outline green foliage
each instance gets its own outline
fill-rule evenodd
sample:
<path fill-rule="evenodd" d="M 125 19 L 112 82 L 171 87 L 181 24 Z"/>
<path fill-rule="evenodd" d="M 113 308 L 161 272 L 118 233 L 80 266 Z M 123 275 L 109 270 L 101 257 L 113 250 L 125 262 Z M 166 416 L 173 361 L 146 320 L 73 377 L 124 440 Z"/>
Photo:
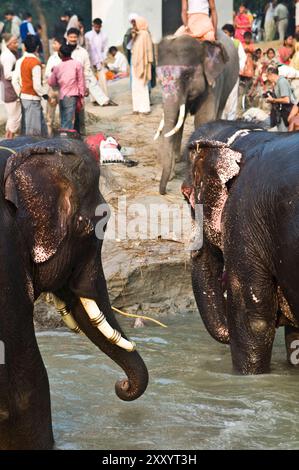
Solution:
<path fill-rule="evenodd" d="M 40 3 L 44 11 L 48 24 L 50 35 L 53 29 L 54 25 L 58 20 L 61 13 L 70 10 L 81 16 L 84 20 L 85 27 L 89 30 L 91 25 L 91 0 L 40 0 Z M 0 20 L 3 20 L 3 13 L 8 9 L 13 9 L 18 16 L 22 17 L 22 13 L 31 12 L 33 16 L 33 23 L 35 24 L 38 22 L 36 14 L 31 5 L 30 0 L 0 0 Z"/>

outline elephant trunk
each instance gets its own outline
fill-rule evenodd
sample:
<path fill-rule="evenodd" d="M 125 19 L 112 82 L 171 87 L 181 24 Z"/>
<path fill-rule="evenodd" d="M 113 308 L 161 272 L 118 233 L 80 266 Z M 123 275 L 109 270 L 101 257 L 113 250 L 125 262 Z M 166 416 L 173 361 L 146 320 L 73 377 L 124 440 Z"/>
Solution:
<path fill-rule="evenodd" d="M 75 321 L 82 332 L 102 351 L 124 370 L 128 378 L 117 382 L 115 388 L 117 396 L 124 401 L 131 401 L 136 399 L 142 395 L 147 388 L 148 380 L 148 371 L 141 357 L 135 349 L 135 344 L 127 339 L 116 319 L 112 311 L 102 266 L 98 261 L 98 257 L 93 255 L 91 264 L 87 264 L 78 277 L 72 279 L 70 286 L 72 293 L 69 298 L 67 294 L 64 299 L 69 306 Z"/>
<path fill-rule="evenodd" d="M 99 329 L 92 323 L 83 306 L 81 300 L 77 299 L 72 306 L 72 313 L 82 332 L 103 352 L 122 368 L 128 377 L 118 381 L 115 386 L 115 390 L 118 397 L 125 401 L 132 401 L 138 398 L 143 394 L 147 387 L 148 381 L 148 371 L 142 359 L 137 351 L 130 352 L 115 344 L 111 343 Z M 101 311 L 105 310 L 105 315 L 109 324 L 125 338 L 125 336 L 114 318 L 114 321 L 111 316 L 107 314 L 107 309 L 104 309 L 103 302 L 96 301 L 98 307 Z"/>
<path fill-rule="evenodd" d="M 192 280 L 193 290 L 198 308 L 206 328 L 212 337 L 219 342 L 229 344 L 229 334 L 227 325 L 226 308 L 226 302 L 223 293 L 221 282 L 223 274 L 223 262 L 221 252 L 216 248 L 209 245 L 207 241 L 204 241 L 204 247 L 198 252 L 194 252 L 192 256 Z"/>
<path fill-rule="evenodd" d="M 162 174 L 160 182 L 160 194 L 164 195 L 166 192 L 167 185 L 169 181 L 174 174 L 175 161 L 180 159 L 181 144 L 186 111 L 184 101 L 179 102 L 168 99 L 169 100 L 164 100 L 164 126 L 163 133 L 162 156 L 163 161 L 162 168 Z"/>

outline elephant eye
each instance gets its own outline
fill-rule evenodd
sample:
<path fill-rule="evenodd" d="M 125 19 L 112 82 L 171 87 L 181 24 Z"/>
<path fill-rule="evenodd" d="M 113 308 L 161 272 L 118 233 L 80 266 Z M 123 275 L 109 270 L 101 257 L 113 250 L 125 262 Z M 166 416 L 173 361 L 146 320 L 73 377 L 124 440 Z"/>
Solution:
<path fill-rule="evenodd" d="M 81 216 L 82 215 L 78 216 L 76 224 L 76 233 L 84 236 L 89 235 L 93 232 L 94 232 L 94 225 L 91 220 L 87 217 Z"/>

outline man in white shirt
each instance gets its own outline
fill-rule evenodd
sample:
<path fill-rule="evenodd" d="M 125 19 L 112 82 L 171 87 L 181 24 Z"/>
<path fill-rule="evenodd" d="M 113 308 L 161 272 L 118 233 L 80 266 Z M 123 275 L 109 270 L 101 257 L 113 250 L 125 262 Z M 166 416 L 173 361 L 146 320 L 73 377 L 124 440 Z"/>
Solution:
<path fill-rule="evenodd" d="M 110 55 L 114 58 L 114 62 L 112 63 L 108 63 L 107 66 L 109 69 L 117 74 L 121 73 L 122 74 L 126 74 L 128 71 L 128 63 L 126 58 L 124 54 L 119 51 L 118 50 L 115 46 L 111 46 L 108 51 Z"/>
<path fill-rule="evenodd" d="M 4 86 L 4 101 L 7 114 L 6 131 L 5 138 L 10 139 L 14 138 L 14 136 L 19 129 L 21 122 L 21 103 L 16 94 L 11 82 L 12 80 L 12 75 L 16 62 L 16 56 L 18 49 L 18 38 L 6 33 L 3 36 L 3 49 L 0 58 L 0 79 Z"/>
<path fill-rule="evenodd" d="M 49 87 L 48 90 L 48 94 L 49 98 L 47 104 L 46 120 L 47 124 L 48 132 L 49 136 L 53 136 L 53 129 L 55 121 L 55 116 L 57 107 L 59 104 L 59 90 Z M 54 38 L 52 46 L 54 53 L 50 56 L 46 65 L 45 74 L 45 82 L 47 83 L 48 79 L 52 73 L 54 67 L 60 64 L 61 60 L 58 53 L 63 41 L 62 38 Z"/>
<path fill-rule="evenodd" d="M 277 24 L 277 27 L 279 35 L 279 39 L 281 42 L 284 41 L 286 34 L 288 26 L 289 16 L 289 12 L 287 7 L 284 2 L 279 2 L 281 3 L 278 3 L 274 10 L 274 18 Z"/>
<path fill-rule="evenodd" d="M 97 73 L 98 79 L 100 83 L 102 89 L 107 96 L 108 94 L 107 83 L 105 74 L 104 63 L 106 59 L 108 51 L 108 38 L 106 34 L 102 31 L 102 21 L 99 17 L 93 20 L 93 29 L 85 34 L 85 40 L 86 48 L 89 54 L 91 64 Z"/>
<path fill-rule="evenodd" d="M 22 105 L 24 127 L 23 131 L 26 135 L 41 136 L 39 135 L 47 136 L 47 130 L 43 114 L 41 103 L 41 98 L 48 99 L 46 92 L 42 85 L 41 63 L 36 54 L 38 46 L 38 42 L 36 36 L 28 35 L 24 41 L 25 51 L 23 57 L 16 62 L 16 67 L 12 79 L 12 84 L 15 90 L 16 94 L 20 97 Z"/>

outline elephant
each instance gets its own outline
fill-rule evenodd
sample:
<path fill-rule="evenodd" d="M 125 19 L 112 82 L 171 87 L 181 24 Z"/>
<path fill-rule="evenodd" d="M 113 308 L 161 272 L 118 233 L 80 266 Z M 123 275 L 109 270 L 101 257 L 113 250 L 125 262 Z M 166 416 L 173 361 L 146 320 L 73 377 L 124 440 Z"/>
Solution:
<path fill-rule="evenodd" d="M 48 376 L 39 351 L 34 331 L 33 317 L 34 301 L 44 292 L 53 292 L 57 307 L 68 319 L 74 330 L 83 332 L 94 344 L 124 370 L 128 378 L 116 382 L 115 390 L 118 397 L 126 401 L 135 400 L 145 392 L 148 382 L 148 370 L 133 344 L 127 339 L 112 312 L 101 260 L 102 239 L 100 225 L 106 226 L 109 211 L 99 190 L 99 167 L 84 142 L 60 137 L 47 140 L 37 137 L 19 137 L 12 141 L 1 141 L 0 154 L 1 192 L 0 200 L 2 228 L 0 238 L 1 259 L 0 276 L 1 294 L 0 339 L 5 351 L 5 361 L 0 366 L 0 450 L 52 449 L 54 444 Z"/>
<path fill-rule="evenodd" d="M 194 117 L 195 128 L 205 123 L 212 121 L 221 117 L 226 101 L 238 79 L 239 73 L 239 64 L 238 53 L 233 41 L 222 32 L 218 31 L 218 42 L 200 41 L 187 35 L 176 37 L 166 37 L 158 44 L 158 59 L 157 76 L 161 83 L 164 114 L 155 137 L 156 140 L 162 133 L 163 141 L 161 152 L 163 169 L 160 184 L 160 194 L 166 194 L 167 183 L 174 173 L 175 161 L 180 161 L 181 144 L 185 119 L 189 111 Z"/>
<path fill-rule="evenodd" d="M 183 194 L 190 204 L 193 222 L 197 226 L 202 223 L 195 216 L 196 204 L 203 204 L 203 243 L 193 250 L 191 256 L 192 286 L 198 308 L 205 326 L 212 337 L 219 342 L 230 345 L 233 368 L 239 374 L 262 374 L 270 371 L 272 349 L 276 328 L 284 325 L 287 357 L 290 364 L 297 365 L 297 361 L 292 360 L 292 355 L 296 354 L 296 342 L 299 338 L 299 309 L 298 276 L 299 254 L 296 248 L 299 240 L 299 139 L 297 133 L 269 132 L 253 123 L 225 121 L 217 121 L 201 126 L 191 137 L 187 151 L 189 155 L 189 169 L 182 187 Z"/>

